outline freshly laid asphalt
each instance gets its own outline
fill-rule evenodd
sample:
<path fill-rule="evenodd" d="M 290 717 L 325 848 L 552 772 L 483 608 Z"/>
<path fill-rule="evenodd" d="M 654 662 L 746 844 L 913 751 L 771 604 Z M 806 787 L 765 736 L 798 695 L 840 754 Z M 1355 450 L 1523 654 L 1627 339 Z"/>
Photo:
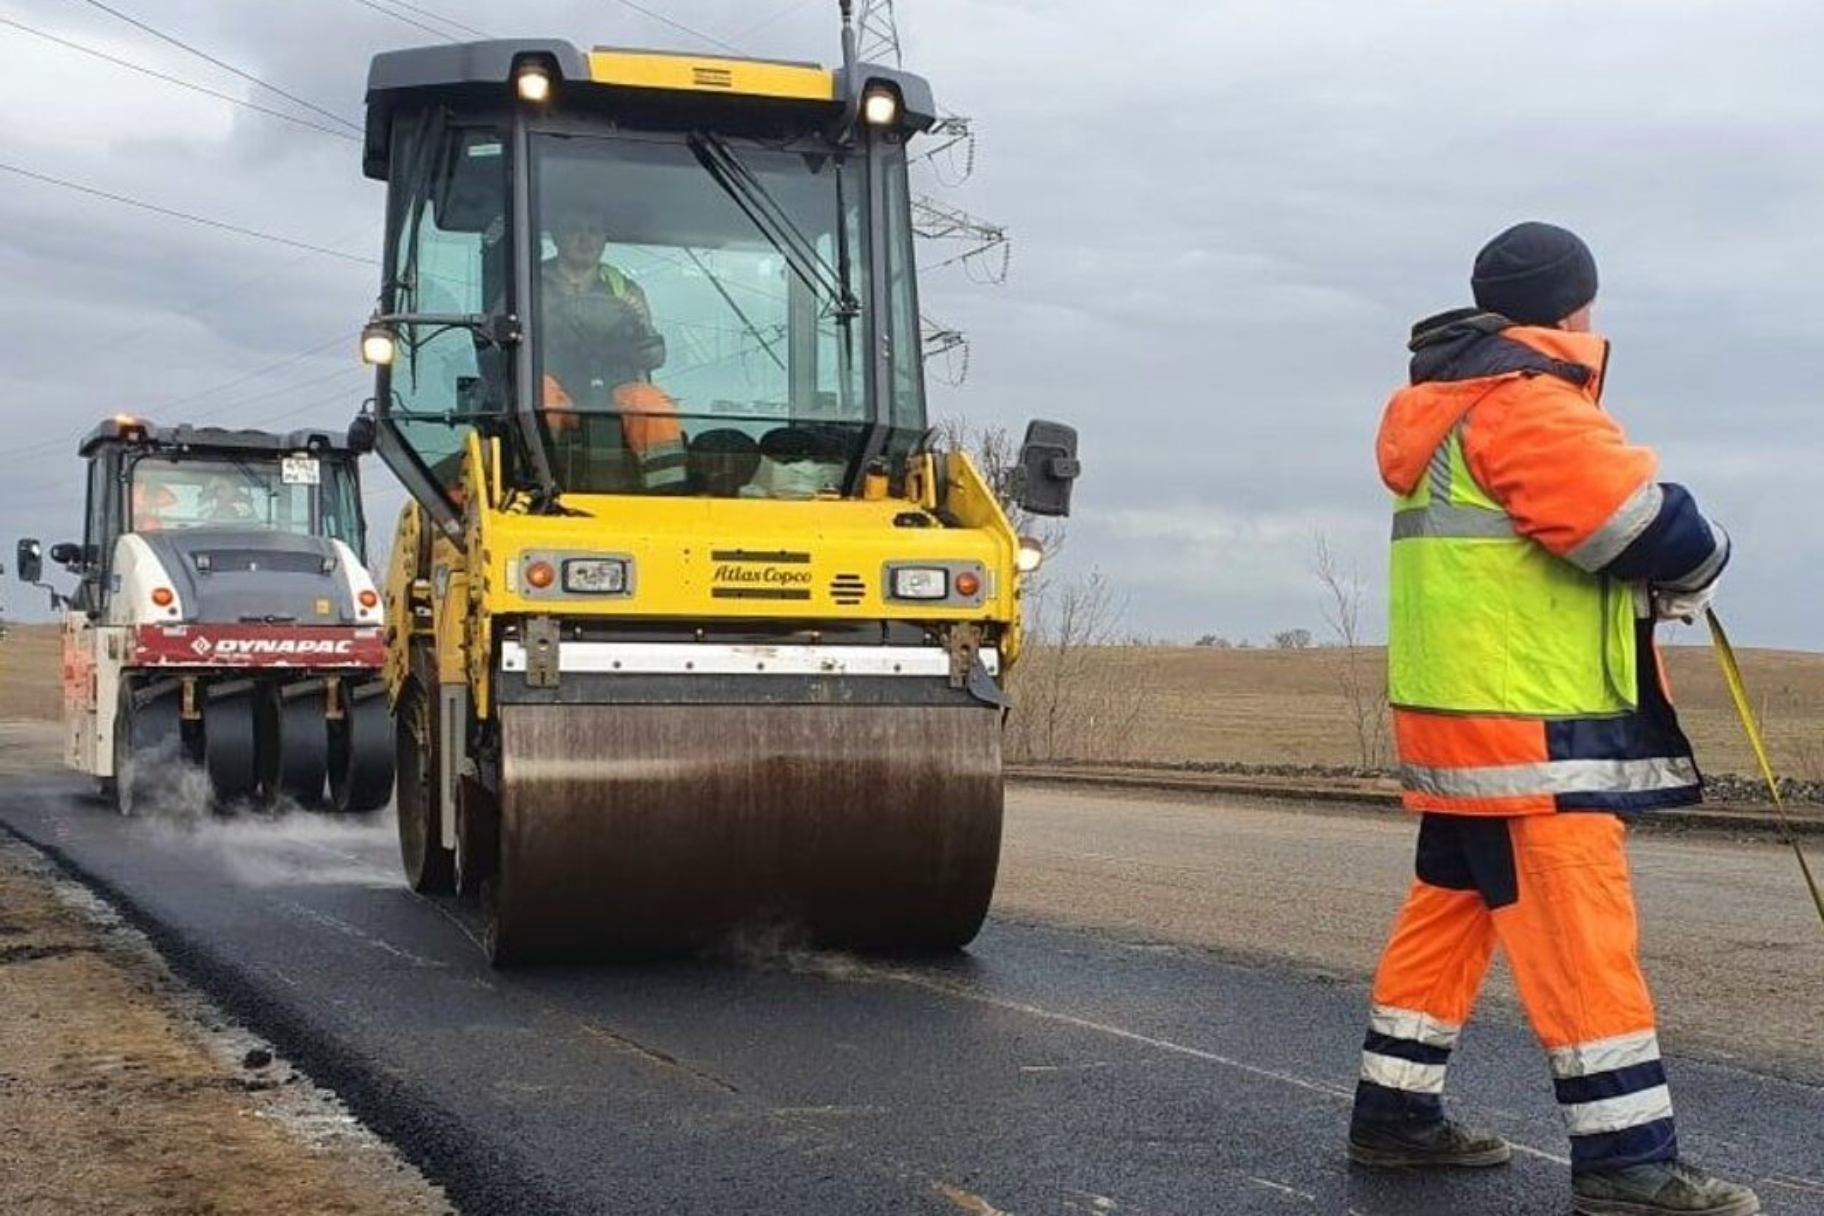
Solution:
<path fill-rule="evenodd" d="M 176 968 L 344 1099 L 471 1213 L 1362 1213 L 1567 1213 L 1565 1148 L 1539 1053 L 1527 1030 L 1495 1017 L 1472 1024 L 1452 1074 L 1456 1113 L 1509 1135 L 1518 1151 L 1510 1168 L 1442 1176 L 1353 1172 L 1340 1155 L 1364 1003 L 1362 986 L 1192 949 L 1123 943 L 1091 932 L 992 920 L 967 955 L 940 961 L 869 960 L 800 953 L 757 939 L 708 961 L 493 972 L 475 944 L 473 918 L 453 903 L 420 900 L 401 885 L 390 826 L 294 815 L 275 822 L 123 820 L 89 798 L 73 776 L 0 777 L 0 823 L 100 889 L 146 930 Z M 1673 1057 L 1668 1062 L 1687 1154 L 1718 1171 L 1755 1182 L 1770 1213 L 1824 1213 L 1824 1089 L 1752 1071 Z"/>

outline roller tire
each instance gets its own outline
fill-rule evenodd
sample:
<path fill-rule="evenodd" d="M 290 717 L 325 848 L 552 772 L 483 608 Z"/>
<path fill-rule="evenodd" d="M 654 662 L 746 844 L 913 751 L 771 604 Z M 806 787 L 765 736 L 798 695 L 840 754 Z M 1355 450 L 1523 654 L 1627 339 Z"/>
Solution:
<path fill-rule="evenodd" d="M 409 887 L 420 894 L 449 894 L 455 890 L 454 852 L 442 846 L 439 839 L 441 818 L 433 751 L 422 742 L 436 738 L 429 707 L 421 688 L 413 682 L 400 697 L 395 718 L 397 757 L 395 805 L 402 864 Z"/>
<path fill-rule="evenodd" d="M 269 802 L 287 798 L 306 808 L 315 808 L 323 804 L 329 756 L 329 740 L 322 692 L 285 699 L 277 685 L 265 691 L 259 753 L 261 793 Z"/>
<path fill-rule="evenodd" d="M 203 711 L 203 757 L 217 809 L 225 811 L 255 795 L 259 787 L 256 718 L 253 694 L 247 693 L 214 698 L 206 702 Z"/>
<path fill-rule="evenodd" d="M 111 795 L 115 807 L 122 816 L 131 817 L 147 809 L 154 784 L 150 770 L 177 762 L 180 749 L 181 721 L 176 694 L 160 696 L 136 708 L 133 703 L 131 682 L 122 682 L 114 724 L 113 751 L 114 778 L 103 785 Z"/>
<path fill-rule="evenodd" d="M 393 718 L 384 695 L 352 696 L 345 685 L 341 717 L 329 724 L 329 780 L 330 806 L 340 814 L 364 814 L 383 808 L 394 794 L 396 742 Z"/>

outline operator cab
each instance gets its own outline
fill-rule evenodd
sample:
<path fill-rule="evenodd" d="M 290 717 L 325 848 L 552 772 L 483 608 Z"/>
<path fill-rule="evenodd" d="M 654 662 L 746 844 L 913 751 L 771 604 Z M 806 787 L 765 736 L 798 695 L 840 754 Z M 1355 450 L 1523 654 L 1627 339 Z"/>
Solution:
<path fill-rule="evenodd" d="M 101 617 L 118 582 L 113 569 L 119 537 L 129 532 L 185 551 L 200 573 L 214 552 L 269 553 L 281 564 L 292 547 L 281 538 L 298 537 L 339 541 L 364 560 L 365 535 L 356 465 L 358 453 L 341 438 L 319 430 L 285 434 L 193 426 L 162 427 L 124 415 L 102 422 L 80 443 L 79 454 L 89 462 L 83 541 L 53 545 L 49 557 L 79 578 L 75 592 L 57 598 L 78 610 Z M 38 541 L 22 540 L 18 552 L 21 577 L 37 584 L 43 568 Z"/>
<path fill-rule="evenodd" d="M 927 428 L 905 143 L 935 117 L 929 86 L 918 76 L 865 64 L 837 73 L 810 65 L 575 48 L 562 42 L 491 42 L 378 55 L 370 74 L 366 172 L 389 183 L 388 273 L 369 338 L 377 340 L 379 452 L 446 528 L 457 516 L 463 446 L 471 429 L 504 440 L 506 481 L 540 507 L 563 495 L 651 494 L 784 499 L 860 496 L 870 468 L 896 479 Z"/>

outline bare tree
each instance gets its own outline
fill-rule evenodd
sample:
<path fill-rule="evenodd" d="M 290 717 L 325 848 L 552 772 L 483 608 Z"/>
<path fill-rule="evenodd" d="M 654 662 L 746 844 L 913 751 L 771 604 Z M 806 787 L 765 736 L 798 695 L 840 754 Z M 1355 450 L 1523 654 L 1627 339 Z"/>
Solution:
<path fill-rule="evenodd" d="M 1032 538 L 1040 544 L 1049 558 L 1056 556 L 1063 546 L 1066 534 L 1063 520 L 1034 516 L 1020 504 L 1014 492 L 1015 474 L 1019 467 L 1020 443 L 1013 433 L 1003 426 L 970 427 L 959 419 L 949 419 L 938 425 L 939 436 L 945 447 L 967 453 L 994 493 L 1016 534 Z"/>
<path fill-rule="evenodd" d="M 1031 760 L 1127 758 L 1145 703 L 1143 684 L 1124 675 L 1131 665 L 1120 650 L 1145 643 L 1122 628 L 1127 603 L 1101 571 L 1068 579 L 1050 574 L 1067 538 L 1063 520 L 1031 515 L 1013 494 L 1020 446 L 1018 437 L 1001 426 L 974 428 L 952 419 L 939 427 L 944 445 L 967 452 L 995 494 L 1016 533 L 1037 541 L 1046 553 L 1045 567 L 1023 579 L 1024 652 L 1007 680 L 1015 708 L 1008 721 L 1006 747 L 1009 758 Z"/>
<path fill-rule="evenodd" d="M 1324 533 L 1315 536 L 1316 553 L 1313 570 L 1326 593 L 1323 614 L 1344 653 L 1336 677 L 1354 726 L 1359 764 L 1365 770 L 1384 770 L 1388 761 L 1388 705 L 1384 672 L 1377 677 L 1376 665 L 1361 641 L 1360 618 L 1365 587 L 1355 566 L 1343 573 Z"/>
<path fill-rule="evenodd" d="M 1311 648 L 1314 640 L 1310 629 L 1296 628 L 1278 632 L 1273 635 L 1273 643 L 1276 648 L 1287 650 L 1301 650 Z"/>
<path fill-rule="evenodd" d="M 1008 752 L 1012 758 L 1034 760 L 1128 758 L 1146 701 L 1143 683 L 1127 676 L 1120 630 L 1126 603 L 1103 573 L 1096 571 L 1048 587 L 1036 604 L 1028 604 L 1026 651 L 1009 679 L 1016 708 L 1008 723 Z"/>

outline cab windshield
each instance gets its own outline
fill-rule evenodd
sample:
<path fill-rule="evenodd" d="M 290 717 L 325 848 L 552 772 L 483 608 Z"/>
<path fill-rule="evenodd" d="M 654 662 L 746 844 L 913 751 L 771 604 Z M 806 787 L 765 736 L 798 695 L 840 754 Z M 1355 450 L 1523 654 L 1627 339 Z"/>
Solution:
<path fill-rule="evenodd" d="M 205 528 L 282 532 L 339 539 L 360 553 L 362 532 L 353 473 L 342 461 L 300 456 L 282 460 L 146 456 L 134 462 L 129 473 L 128 527 L 137 532 Z"/>
<path fill-rule="evenodd" d="M 533 200 L 537 233 L 530 329 L 540 425 L 559 488 L 572 491 L 794 498 L 841 493 L 864 456 L 874 412 L 866 396 L 863 305 L 869 291 L 861 162 L 820 147 L 805 152 L 694 138 L 541 134 L 532 139 Z M 907 449 L 925 427 L 908 230 L 887 233 L 890 316 L 875 319 L 881 341 L 893 349 L 886 453 L 890 457 Z M 908 226 L 905 203 L 886 207 L 891 227 Z M 904 162 L 888 163 L 888 178 L 904 189 Z"/>

